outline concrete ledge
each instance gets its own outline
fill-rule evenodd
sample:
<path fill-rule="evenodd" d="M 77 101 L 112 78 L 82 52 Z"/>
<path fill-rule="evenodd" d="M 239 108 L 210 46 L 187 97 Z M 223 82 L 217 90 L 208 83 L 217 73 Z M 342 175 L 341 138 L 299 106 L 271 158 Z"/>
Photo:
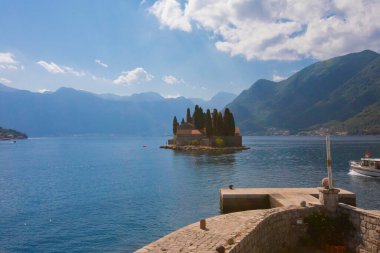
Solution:
<path fill-rule="evenodd" d="M 240 211 L 259 209 L 265 209 L 284 206 L 295 205 L 300 205 L 300 201 L 304 201 L 308 204 L 314 204 L 318 203 L 319 192 L 317 188 L 238 188 L 234 189 L 220 189 L 220 208 L 222 213 L 226 213 Z M 356 205 L 356 195 L 353 193 L 343 189 L 339 189 L 340 191 L 338 195 L 339 202 L 348 204 L 354 206 Z"/>

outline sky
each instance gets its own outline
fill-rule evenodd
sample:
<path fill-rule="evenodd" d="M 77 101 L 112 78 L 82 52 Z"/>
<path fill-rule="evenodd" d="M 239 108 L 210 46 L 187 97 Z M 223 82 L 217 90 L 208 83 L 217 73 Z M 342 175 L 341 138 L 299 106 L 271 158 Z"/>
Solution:
<path fill-rule="evenodd" d="M 380 52 L 380 0 L 225 0 L 161 0 L 157 1 L 141 0 L 58 0 L 54 1 L 0 0 L 0 82 L 10 87 L 38 92 L 54 91 L 61 87 L 70 87 L 95 93 L 108 93 L 122 95 L 152 91 L 160 94 L 164 97 L 187 97 L 208 99 L 220 91 L 238 94 L 259 79 L 263 78 L 279 82 L 314 62 L 349 53 L 367 49 Z"/>

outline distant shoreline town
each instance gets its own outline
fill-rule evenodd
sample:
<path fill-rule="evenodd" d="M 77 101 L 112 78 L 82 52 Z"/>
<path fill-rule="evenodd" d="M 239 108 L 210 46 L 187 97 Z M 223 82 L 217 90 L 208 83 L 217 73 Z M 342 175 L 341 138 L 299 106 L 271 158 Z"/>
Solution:
<path fill-rule="evenodd" d="M 26 134 L 12 129 L 5 129 L 1 127 L 0 128 L 0 140 L 13 140 L 26 139 L 29 137 Z"/>

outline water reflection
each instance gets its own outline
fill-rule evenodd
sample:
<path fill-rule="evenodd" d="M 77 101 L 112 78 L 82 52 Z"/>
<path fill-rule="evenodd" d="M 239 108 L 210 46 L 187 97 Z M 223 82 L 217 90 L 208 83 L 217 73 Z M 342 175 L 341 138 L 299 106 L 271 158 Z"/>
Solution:
<path fill-rule="evenodd" d="M 198 151 L 173 151 L 174 156 L 176 157 L 185 158 L 186 160 L 190 160 L 191 162 L 192 163 L 198 166 L 208 165 L 211 164 L 225 166 L 229 166 L 233 167 L 236 163 L 236 155 L 237 153 L 241 153 L 243 151 L 210 151 L 206 152 Z"/>

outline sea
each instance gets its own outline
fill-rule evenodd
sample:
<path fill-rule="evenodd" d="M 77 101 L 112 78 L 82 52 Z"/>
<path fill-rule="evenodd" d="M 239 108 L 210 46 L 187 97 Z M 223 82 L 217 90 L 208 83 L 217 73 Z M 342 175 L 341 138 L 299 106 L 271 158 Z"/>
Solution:
<path fill-rule="evenodd" d="M 327 177 L 325 141 L 323 137 L 244 137 L 243 142 L 250 150 L 226 153 L 210 153 L 188 152 L 159 149 L 169 137 L 85 136 L 67 137 L 31 138 L 25 140 L 0 142 L 0 252 L 132 252 L 173 231 L 203 218 L 220 214 L 219 205 L 219 189 L 233 185 L 237 187 L 316 187 L 321 185 L 322 178 Z M 375 156 L 380 157 L 380 136 L 343 137 L 332 137 L 332 166 L 335 185 L 357 193 L 357 206 L 369 209 L 380 209 L 380 179 L 361 176 L 349 171 L 348 160 L 360 159 L 367 149 Z"/>

